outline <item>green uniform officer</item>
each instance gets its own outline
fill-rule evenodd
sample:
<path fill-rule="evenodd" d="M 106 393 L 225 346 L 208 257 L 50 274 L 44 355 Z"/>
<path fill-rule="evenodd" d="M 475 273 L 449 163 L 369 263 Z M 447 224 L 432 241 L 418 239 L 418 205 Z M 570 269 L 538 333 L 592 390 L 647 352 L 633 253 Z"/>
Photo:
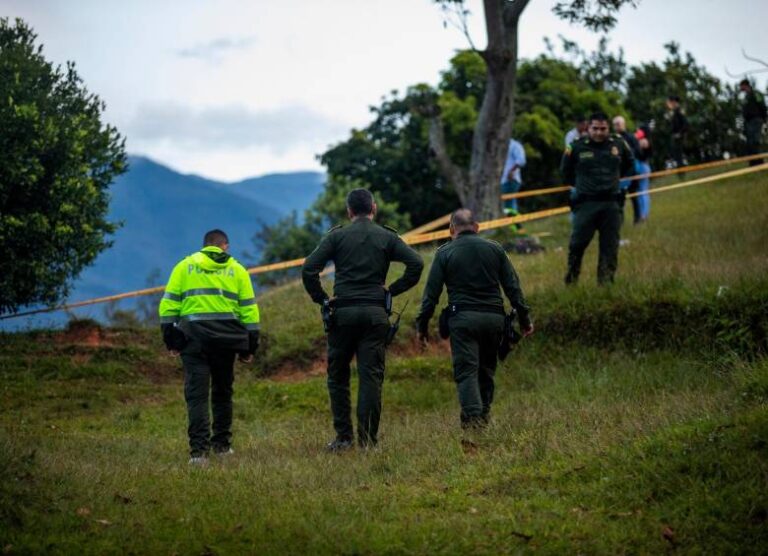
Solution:
<path fill-rule="evenodd" d="M 385 340 L 389 326 L 387 305 L 391 298 L 406 291 L 418 283 L 423 267 L 421 257 L 403 242 L 394 230 L 373 223 L 377 208 L 371 193 L 364 189 L 355 189 L 348 194 L 346 203 L 350 224 L 333 228 L 323 238 L 315 250 L 306 258 L 302 273 L 303 283 L 311 298 L 327 310 L 328 375 L 327 380 L 336 438 L 327 447 L 330 452 L 344 450 L 353 447 L 353 430 L 350 399 L 350 361 L 356 355 L 359 378 L 359 390 L 357 404 L 358 441 L 362 448 L 376 445 L 381 411 L 381 397 L 385 366 Z M 319 275 L 330 260 L 335 264 L 334 298 L 330 298 L 321 286 Z M 406 267 L 404 274 L 386 289 L 385 282 L 391 261 L 404 262 Z"/>
<path fill-rule="evenodd" d="M 421 340 L 426 342 L 429 321 L 433 315 L 444 285 L 448 290 L 449 325 L 453 371 L 461 407 L 460 420 L 463 427 L 481 426 L 488 423 L 494 393 L 494 378 L 497 361 L 497 354 L 504 327 L 504 307 L 500 289 L 504 292 L 518 315 L 524 335 L 530 335 L 533 331 L 529 310 L 520 287 L 519 280 L 506 253 L 498 243 L 477 236 L 478 226 L 469 210 L 461 209 L 453 213 L 450 224 L 451 241 L 437 250 L 430 272 L 417 321 L 417 331 Z"/>
<path fill-rule="evenodd" d="M 177 264 L 172 272 L 159 307 L 159 313 L 164 342 L 172 355 L 181 355 L 185 373 L 185 397 L 188 413 L 188 432 L 191 458 L 189 464 L 204 464 L 211 447 L 216 454 L 231 454 L 231 437 L 234 358 L 238 356 L 242 362 L 250 362 L 258 346 L 260 317 L 250 277 L 244 267 L 227 253 L 229 242 L 225 233 L 220 230 L 213 230 L 205 234 L 203 249 L 187 257 Z M 209 388 L 211 393 L 213 419 L 212 436 L 209 420 Z"/>
<path fill-rule="evenodd" d="M 605 114 L 597 113 L 591 116 L 587 136 L 576 141 L 566 150 L 562 159 L 561 170 L 566 184 L 574 187 L 571 193 L 571 202 L 573 214 L 573 229 L 569 245 L 568 268 L 565 280 L 566 284 L 575 283 L 579 277 L 583 256 L 596 231 L 599 233 L 598 284 L 612 283 L 617 267 L 620 229 L 622 224 L 623 198 L 619 185 L 620 177 L 630 175 L 634 167 L 634 158 L 630 148 L 620 136 L 609 134 L 608 119 Z"/>

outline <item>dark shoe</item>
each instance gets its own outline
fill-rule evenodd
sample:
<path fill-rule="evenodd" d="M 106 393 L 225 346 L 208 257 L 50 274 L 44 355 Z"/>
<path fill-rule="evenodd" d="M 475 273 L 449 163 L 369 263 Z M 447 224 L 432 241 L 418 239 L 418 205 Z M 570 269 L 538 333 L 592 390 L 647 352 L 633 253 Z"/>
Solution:
<path fill-rule="evenodd" d="M 230 447 L 218 447 L 213 450 L 214 454 L 218 457 L 225 457 L 234 454 L 234 450 Z"/>
<path fill-rule="evenodd" d="M 342 438 L 338 437 L 326 445 L 326 451 L 332 453 L 338 453 L 350 450 L 354 448 L 354 444 L 352 439 L 346 438 Z"/>

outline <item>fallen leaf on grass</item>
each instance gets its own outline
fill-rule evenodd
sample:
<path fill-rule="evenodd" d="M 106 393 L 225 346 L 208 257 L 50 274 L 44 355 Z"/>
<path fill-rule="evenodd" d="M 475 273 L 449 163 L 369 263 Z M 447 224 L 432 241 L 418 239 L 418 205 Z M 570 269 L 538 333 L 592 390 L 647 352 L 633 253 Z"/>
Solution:
<path fill-rule="evenodd" d="M 94 521 L 98 523 L 103 525 L 108 526 L 112 525 L 112 522 L 109 521 L 105 519 L 95 519 Z"/>
<path fill-rule="evenodd" d="M 89 508 L 85 507 L 81 507 L 76 510 L 77 515 L 82 517 L 90 515 L 91 511 Z"/>
<path fill-rule="evenodd" d="M 671 528 L 671 527 L 667 525 L 665 526 L 664 526 L 662 530 L 662 534 L 663 538 L 669 542 L 674 546 L 675 546 L 675 533 Z"/>

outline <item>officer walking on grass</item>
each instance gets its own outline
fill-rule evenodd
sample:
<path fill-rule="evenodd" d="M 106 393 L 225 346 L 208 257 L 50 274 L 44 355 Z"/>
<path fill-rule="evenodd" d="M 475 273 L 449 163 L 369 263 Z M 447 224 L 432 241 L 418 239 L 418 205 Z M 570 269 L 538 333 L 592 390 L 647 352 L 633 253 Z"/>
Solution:
<path fill-rule="evenodd" d="M 350 385 L 350 364 L 353 357 L 357 357 L 359 388 L 357 404 L 358 444 L 364 448 L 376 446 L 381 410 L 381 398 L 385 367 L 385 341 L 389 326 L 388 316 L 392 298 L 403 293 L 418 283 L 423 267 L 421 257 L 400 238 L 395 230 L 374 224 L 377 207 L 372 194 L 367 189 L 355 189 L 348 194 L 346 201 L 347 212 L 351 223 L 334 227 L 325 235 L 316 248 L 305 260 L 302 272 L 304 286 L 314 302 L 320 304 L 327 332 L 328 386 L 336 438 L 326 446 L 329 451 L 336 452 L 353 448 L 353 426 L 351 418 Z M 335 264 L 334 296 L 330 298 L 321 285 L 319 275 L 330 260 Z M 391 260 L 402 262 L 406 265 L 404 274 L 387 288 L 385 282 Z"/>
<path fill-rule="evenodd" d="M 250 278 L 244 267 L 228 254 L 229 242 L 227 235 L 222 230 L 212 230 L 205 234 L 203 249 L 187 257 L 177 264 L 171 274 L 159 307 L 163 339 L 172 356 L 181 356 L 185 372 L 185 397 L 188 413 L 188 431 L 191 457 L 189 463 L 195 465 L 205 464 L 210 449 L 221 455 L 232 453 L 231 438 L 233 383 L 233 369 L 235 357 L 245 363 L 251 362 L 259 341 L 259 312 Z M 209 388 L 211 392 L 213 420 L 212 435 L 209 423 Z"/>
<path fill-rule="evenodd" d="M 612 283 L 617 268 L 619 241 L 624 199 L 624 195 L 619 186 L 620 177 L 630 175 L 634 167 L 634 158 L 630 148 L 619 135 L 610 135 L 607 115 L 600 113 L 591 115 L 587 136 L 576 141 L 565 150 L 561 165 L 561 170 L 565 183 L 572 186 L 571 202 L 573 215 L 573 229 L 569 245 L 568 268 L 565 280 L 566 284 L 573 284 L 578 280 L 584 253 L 597 230 L 599 234 L 598 284 Z"/>
<path fill-rule="evenodd" d="M 488 423 L 494 392 L 494 376 L 497 363 L 497 354 L 504 329 L 505 317 L 501 289 L 517 313 L 524 336 L 532 334 L 534 329 L 518 278 L 505 251 L 498 243 L 484 239 L 478 235 L 478 226 L 470 210 L 460 209 L 452 214 L 450 224 L 451 241 L 437 250 L 423 295 L 421 309 L 417 318 L 417 333 L 420 340 L 425 343 L 428 338 L 428 324 L 433 315 L 444 285 L 448 292 L 448 322 L 454 376 L 461 408 L 460 419 L 463 428 L 480 427 Z"/>

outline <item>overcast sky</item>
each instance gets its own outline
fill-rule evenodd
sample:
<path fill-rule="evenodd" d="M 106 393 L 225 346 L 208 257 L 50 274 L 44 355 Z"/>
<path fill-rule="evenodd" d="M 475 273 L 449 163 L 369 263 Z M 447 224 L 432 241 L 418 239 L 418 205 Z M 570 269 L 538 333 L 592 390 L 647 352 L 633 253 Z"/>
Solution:
<path fill-rule="evenodd" d="M 459 31 L 444 27 L 440 9 L 428 0 L 0 0 L 0 16 L 23 17 L 37 32 L 47 58 L 59 63 L 72 59 L 89 88 L 107 102 L 106 118 L 126 136 L 129 153 L 147 155 L 180 171 L 223 180 L 233 180 L 273 172 L 321 168 L 314 156 L 347 136 L 350 127 L 363 127 L 370 119 L 368 108 L 391 91 L 419 82 L 436 83 L 453 52 L 468 45 Z M 675 39 L 711 71 L 724 79 L 726 65 L 733 73 L 756 67 L 742 58 L 740 50 L 768 60 L 768 35 L 763 27 L 768 19 L 768 0 L 641 0 L 637 9 L 624 8 L 610 36 L 612 47 L 623 47 L 629 63 L 664 59 L 663 44 Z M 558 33 L 578 41 L 586 51 L 595 47 L 598 36 L 560 21 L 551 12 L 553 0 L 532 0 L 521 19 L 520 56 L 530 58 L 544 51 L 544 36 L 558 43 Z M 471 33 L 478 48 L 485 44 L 481 1 L 470 0 Z"/>

